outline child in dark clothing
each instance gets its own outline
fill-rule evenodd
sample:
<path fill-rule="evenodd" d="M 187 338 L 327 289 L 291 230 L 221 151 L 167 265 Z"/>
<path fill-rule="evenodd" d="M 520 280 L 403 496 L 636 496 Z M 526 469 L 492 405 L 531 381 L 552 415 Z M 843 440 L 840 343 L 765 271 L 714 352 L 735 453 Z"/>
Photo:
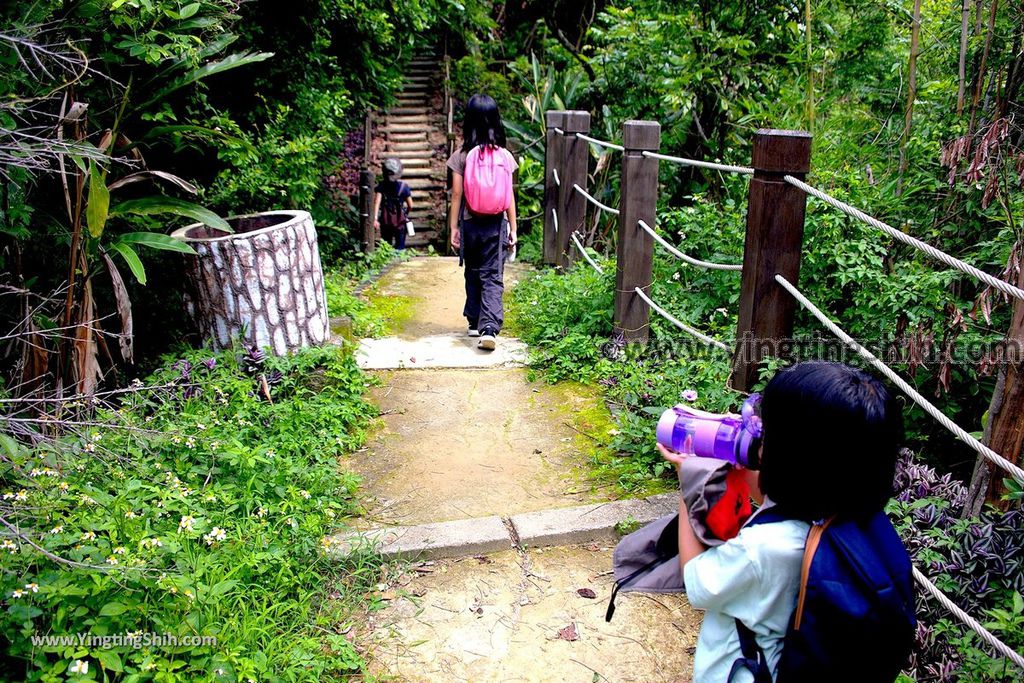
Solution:
<path fill-rule="evenodd" d="M 389 158 L 383 164 L 383 180 L 375 186 L 375 190 L 373 214 L 375 218 L 375 226 L 380 232 L 382 239 L 400 250 L 405 248 L 407 232 L 408 213 L 412 208 L 411 187 L 400 180 L 403 168 L 399 159 Z"/>

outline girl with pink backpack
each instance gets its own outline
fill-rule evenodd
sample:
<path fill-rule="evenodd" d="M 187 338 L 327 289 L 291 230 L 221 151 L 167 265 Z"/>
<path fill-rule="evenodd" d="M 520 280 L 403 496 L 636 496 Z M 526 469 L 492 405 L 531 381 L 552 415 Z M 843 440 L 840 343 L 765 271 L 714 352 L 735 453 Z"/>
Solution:
<path fill-rule="evenodd" d="M 463 144 L 446 162 L 452 173 L 452 193 L 449 229 L 451 246 L 460 253 L 460 264 L 464 265 L 466 300 L 463 313 L 467 320 L 469 337 L 479 337 L 478 347 L 488 351 L 494 350 L 503 322 L 503 267 L 506 251 L 516 246 L 517 222 L 512 176 L 519 164 L 505 147 L 506 136 L 497 105 L 491 96 L 476 94 L 467 103 L 463 125 Z"/>

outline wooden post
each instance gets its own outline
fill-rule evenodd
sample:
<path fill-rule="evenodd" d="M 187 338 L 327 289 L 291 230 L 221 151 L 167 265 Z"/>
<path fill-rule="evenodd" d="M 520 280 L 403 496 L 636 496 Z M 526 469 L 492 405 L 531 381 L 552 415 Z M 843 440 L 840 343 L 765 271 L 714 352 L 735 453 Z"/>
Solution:
<path fill-rule="evenodd" d="M 996 359 L 999 366 L 996 387 L 993 394 L 982 440 L 994 451 L 1016 465 L 1021 463 L 1024 446 L 1024 422 L 1021 418 L 1024 413 L 1024 301 L 1014 299 L 1010 327 Z M 964 512 L 964 517 L 974 517 L 980 514 L 986 502 L 1004 510 L 1008 509 L 1009 503 L 1001 499 L 1007 491 L 1002 481 L 1009 476 L 1005 471 L 979 456 L 968 492 L 968 498 Z M 1024 269 L 1020 269 L 1016 285 L 1024 288 Z"/>
<path fill-rule="evenodd" d="M 545 115 L 546 126 L 545 143 L 545 187 L 543 203 L 543 264 L 552 265 L 557 262 L 558 245 L 554 214 L 559 210 L 560 187 L 555 183 L 555 176 L 562 177 L 560 165 L 563 153 L 562 136 L 555 132 L 555 128 L 563 128 L 566 111 L 548 111 Z"/>
<path fill-rule="evenodd" d="M 614 325 L 617 339 L 620 334 L 626 342 L 647 342 L 649 327 L 649 305 L 633 292 L 637 286 L 649 294 L 652 276 L 653 240 L 649 234 L 638 226 L 641 219 L 650 226 L 655 227 L 658 190 L 659 160 L 643 156 L 643 151 L 657 151 L 660 146 L 660 123 L 648 121 L 627 121 L 623 128 L 623 145 L 621 183 L 616 272 L 616 291 L 614 309 Z"/>
<path fill-rule="evenodd" d="M 587 206 L 587 200 L 572 188 L 576 184 L 586 191 L 589 154 L 589 143 L 576 137 L 574 133 L 580 132 L 586 134 L 590 132 L 590 113 L 585 111 L 566 111 L 563 117 L 562 157 L 559 165 L 560 185 L 558 218 L 559 228 L 556 245 L 556 264 L 566 270 L 572 261 L 571 238 L 572 233 L 583 229 Z"/>
<path fill-rule="evenodd" d="M 373 172 L 365 167 L 360 173 L 360 188 L 359 206 L 363 249 L 365 253 L 371 253 L 375 250 L 376 242 L 376 233 L 374 225 L 375 218 L 372 214 L 373 208 L 373 190 L 375 177 Z"/>
<path fill-rule="evenodd" d="M 760 361 L 765 357 L 775 355 L 781 341 L 791 337 L 796 301 L 773 280 L 777 273 L 796 285 L 799 273 L 806 203 L 806 194 L 782 180 L 785 174 L 802 180 L 809 170 L 812 138 L 807 132 L 763 129 L 755 133 L 752 165 L 755 171 L 749 187 L 747 220 L 736 348 L 730 386 L 740 391 L 749 391 L 757 381 Z"/>

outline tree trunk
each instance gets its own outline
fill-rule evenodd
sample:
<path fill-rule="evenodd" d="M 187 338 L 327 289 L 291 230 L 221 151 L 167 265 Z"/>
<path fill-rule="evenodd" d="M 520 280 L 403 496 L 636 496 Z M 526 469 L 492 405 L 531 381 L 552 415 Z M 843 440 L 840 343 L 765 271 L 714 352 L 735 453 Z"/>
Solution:
<path fill-rule="evenodd" d="M 1024 301 L 1015 298 L 1012 312 L 1011 323 L 1004 345 L 1005 351 L 1000 359 L 997 383 L 991 401 L 983 439 L 990 448 L 1014 464 L 1019 464 L 1024 446 L 1024 392 L 1024 307 Z M 977 516 L 986 502 L 1005 509 L 1008 505 L 1001 498 L 1007 492 L 1002 482 L 1006 473 L 990 464 L 985 458 L 979 456 L 972 479 L 964 512 L 964 517 Z M 1018 271 L 1017 286 L 1024 287 L 1024 266 Z M 1024 246 L 1020 258 L 1024 261 Z"/>
<path fill-rule="evenodd" d="M 963 115 L 965 91 L 966 71 L 966 63 L 969 33 L 970 4 L 970 0 L 963 0 L 962 7 L 962 17 L 961 34 L 959 58 L 958 81 L 957 106 L 957 116 Z"/>
<path fill-rule="evenodd" d="M 902 195 L 903 177 L 909 163 L 907 156 L 907 148 L 912 128 L 913 112 L 916 95 L 916 66 L 919 44 L 921 0 L 915 0 L 913 14 L 908 72 L 908 92 L 905 113 L 905 125 L 900 145 L 900 156 L 896 195 Z"/>
<path fill-rule="evenodd" d="M 277 356 L 302 347 L 324 343 L 329 335 L 328 314 L 316 233 L 311 216 L 305 211 L 277 211 L 228 219 L 236 233 L 227 235 L 198 224 L 177 230 L 174 235 L 190 244 L 199 256 L 186 256 L 186 272 L 189 282 L 186 291 L 186 306 L 199 328 L 201 335 L 217 349 L 230 348 L 236 336 L 261 348 L 270 347 Z"/>

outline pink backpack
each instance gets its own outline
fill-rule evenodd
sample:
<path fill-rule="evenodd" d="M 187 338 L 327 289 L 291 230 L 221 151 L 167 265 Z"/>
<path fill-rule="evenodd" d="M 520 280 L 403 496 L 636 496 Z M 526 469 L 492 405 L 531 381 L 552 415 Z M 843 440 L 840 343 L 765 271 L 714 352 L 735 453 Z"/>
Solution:
<path fill-rule="evenodd" d="M 512 155 L 502 147 L 486 145 L 479 145 L 471 150 L 467 156 L 464 177 L 464 194 L 469 209 L 474 215 L 494 215 L 504 213 L 512 205 Z"/>

